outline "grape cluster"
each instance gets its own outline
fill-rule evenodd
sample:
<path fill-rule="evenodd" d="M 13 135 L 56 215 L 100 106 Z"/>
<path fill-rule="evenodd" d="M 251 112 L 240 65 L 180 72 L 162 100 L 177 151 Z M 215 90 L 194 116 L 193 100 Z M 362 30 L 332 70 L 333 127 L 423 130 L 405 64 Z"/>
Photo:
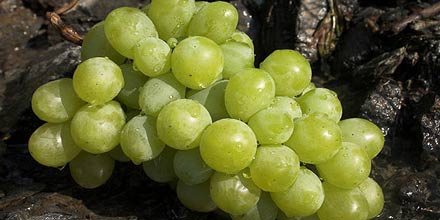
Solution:
<path fill-rule="evenodd" d="M 236 30 L 238 19 L 237 10 L 227 2 L 196 2 L 192 0 L 154 0 L 142 9 L 126 7 L 118 8 L 109 13 L 106 20 L 93 26 L 85 37 L 82 49 L 82 62 L 74 72 L 73 79 L 65 78 L 50 82 L 38 88 L 32 98 L 32 109 L 38 117 L 47 122 L 34 132 L 29 141 L 29 151 L 36 161 L 50 167 L 69 166 L 72 177 L 81 187 L 94 188 L 105 183 L 111 176 L 116 160 L 141 164 L 147 176 L 158 183 L 177 182 L 176 192 L 179 199 L 189 209 L 207 213 L 218 208 L 229 214 L 232 219 L 257 220 L 292 219 L 361 220 L 373 218 L 381 212 L 384 200 L 380 186 L 370 177 L 371 161 L 382 149 L 384 142 L 383 134 L 377 126 L 365 119 L 355 118 L 341 120 L 342 107 L 335 92 L 325 88 L 316 88 L 311 81 L 312 72 L 309 62 L 298 52 L 286 49 L 273 51 L 256 69 L 254 65 L 254 49 L 252 41 L 245 33 Z"/>

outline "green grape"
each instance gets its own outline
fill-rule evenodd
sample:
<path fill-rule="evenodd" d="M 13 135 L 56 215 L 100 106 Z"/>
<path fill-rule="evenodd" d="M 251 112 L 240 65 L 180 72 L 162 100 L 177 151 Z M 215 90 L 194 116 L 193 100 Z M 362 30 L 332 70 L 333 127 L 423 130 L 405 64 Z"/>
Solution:
<path fill-rule="evenodd" d="M 179 41 L 178 39 L 174 38 L 169 38 L 166 42 L 168 46 L 172 49 L 173 49 L 178 45 Z"/>
<path fill-rule="evenodd" d="M 300 167 L 298 175 L 293 185 L 289 186 L 287 190 L 278 192 L 272 192 L 271 196 L 276 205 L 283 211 L 283 213 L 290 217 L 295 216 L 309 216 L 315 213 L 321 206 L 324 200 L 324 192 L 322 184 L 318 176 L 317 176 L 311 171 L 304 167 Z"/>
<path fill-rule="evenodd" d="M 109 42 L 116 51 L 128 58 L 134 58 L 133 51 L 133 47 L 141 40 L 147 37 L 159 37 L 155 27 L 153 23 L 150 19 L 144 12 L 139 9 L 130 7 L 121 7 L 116 9 L 115 9 L 108 14 L 105 20 L 104 25 L 105 34 Z"/>
<path fill-rule="evenodd" d="M 232 119 L 221 119 L 208 126 L 203 133 L 200 143 L 200 152 L 202 157 L 206 164 L 217 171 L 231 174 L 236 173 L 250 165 L 251 161 L 252 161 L 257 149 L 257 141 L 255 136 L 251 129 L 244 123 L 238 120 Z"/>
<path fill-rule="evenodd" d="M 225 174 L 220 172 L 216 172 L 212 175 L 210 183 L 210 192 L 212 200 L 217 204 L 218 208 L 230 214 L 235 215 L 243 215 L 256 205 L 260 197 L 261 190 L 253 183 L 251 179 L 246 176 L 249 174 L 245 174 L 243 171 L 237 174 Z"/>
<path fill-rule="evenodd" d="M 171 62 L 172 72 L 178 81 L 187 87 L 198 90 L 208 87 L 217 80 L 223 70 L 224 60 L 223 54 L 221 48 L 213 41 L 207 38 L 199 36 L 189 37 L 180 42 L 174 49 L 171 58 Z"/>
<path fill-rule="evenodd" d="M 229 80 L 222 80 L 215 83 L 207 88 L 198 91 L 193 89 L 194 93 L 187 98 L 197 101 L 203 105 L 207 109 L 211 116 L 213 121 L 217 121 L 217 120 L 229 117 L 225 106 L 224 99 L 225 90 Z"/>
<path fill-rule="evenodd" d="M 302 111 L 300 106 L 296 100 L 295 102 L 295 99 L 285 96 L 276 96 L 273 100 L 272 104 L 269 106 L 274 109 L 278 109 L 286 112 L 290 117 L 292 121 L 293 121 L 298 118 L 302 118 Z"/>
<path fill-rule="evenodd" d="M 231 215 L 232 220 L 275 220 L 277 216 L 278 212 L 278 208 L 272 200 L 269 193 L 262 191 L 264 192 L 261 192 L 259 201 L 258 201 L 257 205 L 250 209 L 249 211 L 242 215 Z"/>
<path fill-rule="evenodd" d="M 35 114 L 42 120 L 53 123 L 59 123 L 67 121 L 71 119 L 78 109 L 86 103 L 81 100 L 76 94 L 73 88 L 72 80 L 68 78 L 63 78 L 53 81 L 49 82 L 41 86 L 33 93 L 32 98 L 32 109 Z"/>
<path fill-rule="evenodd" d="M 265 70 L 271 75 L 275 82 L 276 88 L 276 95 L 281 96 L 287 96 L 292 97 L 301 94 L 304 89 L 308 86 L 311 81 L 312 71 L 309 62 L 298 52 L 293 50 L 285 49 L 283 50 L 276 50 L 269 55 L 260 65 L 260 68 Z"/>
<path fill-rule="evenodd" d="M 252 40 L 244 33 L 238 31 L 232 34 L 231 38 L 224 43 L 220 45 L 223 52 L 224 58 L 224 68 L 222 74 L 225 79 L 231 78 L 232 76 L 246 68 L 254 68 L 254 61 L 255 57 L 253 45 Z"/>
<path fill-rule="evenodd" d="M 171 102 L 185 97 L 186 88 L 178 82 L 175 78 L 172 73 L 168 73 L 158 77 L 149 79 L 140 90 L 139 103 L 143 112 L 147 114 L 152 116 L 157 117 L 161 109 L 167 104 Z"/>
<path fill-rule="evenodd" d="M 112 150 L 108 152 L 108 155 L 115 160 L 121 162 L 129 162 L 130 160 L 130 158 L 125 155 L 125 154 L 122 150 L 121 146 L 118 146 L 112 149 Z"/>
<path fill-rule="evenodd" d="M 384 196 L 381 187 L 371 178 L 367 178 L 366 180 L 359 185 L 359 188 L 365 197 L 367 201 L 369 206 L 367 219 L 371 219 L 375 217 L 381 213 L 384 205 Z"/>
<path fill-rule="evenodd" d="M 140 88 L 144 85 L 148 78 L 140 72 L 133 69 L 133 68 L 132 64 L 124 64 L 120 66 L 123 76 L 125 84 L 121 91 L 119 93 L 117 97 L 120 102 L 129 107 L 135 109 L 140 109 L 139 102 L 139 92 Z"/>
<path fill-rule="evenodd" d="M 252 179 L 255 184 L 264 191 L 273 192 L 285 191 L 294 183 L 298 175 L 299 168 L 300 166 L 298 157 L 295 152 L 288 147 L 283 145 L 263 145 L 258 147 L 255 158 L 249 166 Z"/>
<path fill-rule="evenodd" d="M 384 136 L 380 128 L 379 128 L 373 123 L 365 119 L 359 118 L 349 118 L 351 119 L 346 119 L 339 122 L 339 125 L 341 129 L 343 141 L 350 142 L 357 144 L 365 148 L 371 160 L 372 159 L 377 156 L 382 149 L 384 145 Z"/>
<path fill-rule="evenodd" d="M 333 185 L 341 188 L 350 189 L 356 187 L 364 181 L 369 176 L 371 168 L 371 161 L 365 149 L 361 147 L 356 144 L 348 142 L 343 142 L 342 147 L 336 155 L 330 159 L 322 163 L 316 165 L 320 175 L 324 180 Z"/>
<path fill-rule="evenodd" d="M 296 99 L 296 101 L 300 104 L 303 114 L 309 114 L 317 112 L 318 113 L 327 114 L 328 117 L 338 123 L 342 116 L 342 106 L 338 98 L 336 93 L 331 90 L 324 88 L 317 88 L 313 89 Z"/>
<path fill-rule="evenodd" d="M 175 154 L 174 161 L 174 170 L 178 178 L 186 184 L 191 185 L 199 184 L 208 180 L 214 171 L 208 166 L 206 164 L 203 160 L 200 155 L 199 148 L 183 151 L 179 151 Z"/>
<path fill-rule="evenodd" d="M 367 201 L 362 193 L 359 188 L 347 189 L 343 189 L 333 186 L 325 181 L 323 184 L 325 195 L 324 201 L 321 207 L 317 212 L 318 216 L 320 220 L 336 220 L 334 219 L 343 220 L 366 220 L 368 213 L 368 205 Z"/>
<path fill-rule="evenodd" d="M 218 44 L 220 44 L 226 41 L 232 35 L 236 28 L 238 23 L 238 13 L 236 9 L 232 4 L 226 2 L 219 1 L 208 4 L 204 6 L 194 15 L 189 24 L 188 29 L 188 36 L 202 36 L 210 38 Z"/>
<path fill-rule="evenodd" d="M 71 134 L 76 144 L 84 150 L 94 154 L 104 153 L 109 151 L 118 145 L 120 140 L 120 133 L 125 123 L 125 115 L 119 103 L 115 101 L 111 101 L 103 105 L 87 105 L 78 110 L 71 122 Z"/>
<path fill-rule="evenodd" d="M 204 106 L 194 100 L 186 99 L 179 99 L 168 104 L 161 110 L 157 118 L 157 131 L 159 138 L 171 147 L 180 150 L 188 150 L 199 146 L 200 138 L 204 129 L 213 122 L 209 114 L 209 113 Z"/>
<path fill-rule="evenodd" d="M 296 120 L 295 121 L 295 128 L 291 137 L 285 144 L 294 150 L 298 155 L 301 161 L 306 163 L 317 164 L 324 162 L 333 157 L 339 150 L 342 146 L 341 133 L 340 129 L 336 123 L 325 115 L 321 114 L 312 114 Z"/>
<path fill-rule="evenodd" d="M 169 72 L 171 67 L 171 49 L 166 42 L 158 38 L 152 37 L 147 37 L 139 42 L 134 48 L 134 66 L 139 70 L 146 75 L 150 77 L 155 77 Z"/>
<path fill-rule="evenodd" d="M 79 155 L 72 160 L 69 164 L 70 173 L 75 182 L 82 187 L 90 189 L 96 188 L 104 184 L 111 176 L 113 172 L 115 163 L 113 159 L 106 154 L 101 154 L 95 155 L 82 151 Z"/>
<path fill-rule="evenodd" d="M 303 95 L 309 91 L 315 89 L 316 87 L 314 83 L 312 82 L 310 82 L 308 86 L 302 91 L 301 95 Z"/>
<path fill-rule="evenodd" d="M 74 73 L 73 78 L 73 87 L 77 95 L 83 100 L 92 104 L 103 104 L 115 98 L 124 86 L 124 78 L 120 67 L 108 58 L 96 57 L 95 58 L 91 58 L 79 64 Z"/>
<path fill-rule="evenodd" d="M 286 142 L 290 137 L 294 129 L 294 123 L 288 113 L 279 109 L 270 108 L 266 108 L 256 113 L 249 119 L 248 124 L 254 132 L 258 140 L 259 144 L 280 144 Z"/>
<path fill-rule="evenodd" d="M 63 166 L 69 162 L 80 153 L 81 149 L 74 143 L 70 134 L 70 122 L 64 122 L 66 123 L 58 124 L 46 123 L 44 124 L 34 131 L 29 140 L 28 146 L 31 156 L 39 163 L 46 166 L 53 167 L 59 167 Z"/>
<path fill-rule="evenodd" d="M 208 4 L 210 3 L 206 1 L 196 1 L 195 4 L 196 9 L 195 10 L 194 14 L 198 12 L 201 9 Z"/>
<path fill-rule="evenodd" d="M 125 155 L 129 157 L 134 164 L 139 164 L 143 162 L 148 161 L 156 157 L 161 153 L 165 146 L 165 145 L 159 138 L 156 131 L 156 119 L 150 116 L 144 116 L 140 115 L 133 118 L 128 122 L 126 124 L 122 130 L 120 136 L 120 141 L 121 147 Z"/>
<path fill-rule="evenodd" d="M 164 183 L 172 181 L 177 179 L 177 178 L 175 174 L 173 164 L 174 158 L 176 151 L 175 149 L 169 147 L 165 147 L 163 151 L 159 154 L 159 156 L 151 160 L 144 162 L 143 163 L 143 169 L 147 176 L 153 180 L 157 182 Z"/>
<path fill-rule="evenodd" d="M 141 9 L 144 13 L 148 15 L 148 12 L 150 8 L 151 4 L 151 2 L 147 4 L 143 7 Z"/>
<path fill-rule="evenodd" d="M 102 21 L 93 26 L 85 35 L 82 43 L 81 52 L 81 56 L 82 62 L 90 58 L 97 57 L 107 57 L 117 64 L 121 64 L 125 62 L 125 57 L 118 53 L 110 44 L 107 39 L 105 35 L 104 26 L 104 22 Z"/>
<path fill-rule="evenodd" d="M 176 193 L 178 198 L 184 206 L 192 210 L 200 212 L 210 212 L 216 209 L 217 205 L 212 201 L 210 194 L 210 182 L 206 181 L 195 185 L 189 185 L 180 179 L 177 183 Z"/>
<path fill-rule="evenodd" d="M 296 216 L 288 217 L 281 211 L 278 212 L 277 220 L 320 220 L 317 215 L 316 213 L 312 215 L 308 216 Z"/>
<path fill-rule="evenodd" d="M 155 25 L 159 34 L 160 38 L 166 40 L 173 37 L 176 38 L 185 37 L 187 31 L 188 25 L 194 13 L 196 8 L 194 0 L 152 0 L 151 4 L 148 10 L 148 15 L 151 19 Z"/>
<path fill-rule="evenodd" d="M 225 105 L 228 112 L 231 117 L 247 122 L 252 115 L 261 110 L 268 107 L 272 102 L 275 95 L 275 85 L 273 80 L 267 72 L 263 70 L 253 68 L 249 68 L 242 71 L 230 79 L 225 91 Z"/>
<path fill-rule="evenodd" d="M 128 121 L 132 119 L 134 117 L 139 115 L 140 113 L 140 111 L 138 110 L 132 109 L 128 109 L 128 111 L 127 109 L 125 113 L 126 115 L 126 121 Z"/>

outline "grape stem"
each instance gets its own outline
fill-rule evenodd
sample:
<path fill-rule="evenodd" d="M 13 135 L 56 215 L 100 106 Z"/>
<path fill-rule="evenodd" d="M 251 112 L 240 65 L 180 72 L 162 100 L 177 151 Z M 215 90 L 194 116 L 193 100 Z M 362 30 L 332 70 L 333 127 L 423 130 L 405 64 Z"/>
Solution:
<path fill-rule="evenodd" d="M 49 21 L 60 33 L 62 37 L 71 42 L 78 45 L 82 45 L 83 37 L 74 30 L 71 26 L 64 23 L 61 18 L 60 15 L 70 10 L 74 7 L 76 6 L 79 1 L 80 0 L 72 0 L 71 2 L 60 8 L 55 10 L 52 12 L 48 12 L 46 13 L 46 17 Z"/>
<path fill-rule="evenodd" d="M 440 13 L 440 2 L 438 2 L 434 4 L 421 10 L 415 12 L 409 16 L 395 23 L 390 26 L 392 31 L 396 34 L 398 34 L 410 24 L 419 20 L 427 18 L 434 16 L 439 13 Z"/>

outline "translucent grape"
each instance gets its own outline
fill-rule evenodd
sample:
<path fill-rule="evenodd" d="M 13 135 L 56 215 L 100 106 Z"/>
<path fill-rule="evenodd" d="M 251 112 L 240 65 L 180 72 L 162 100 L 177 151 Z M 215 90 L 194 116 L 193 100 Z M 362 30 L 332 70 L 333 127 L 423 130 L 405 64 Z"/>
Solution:
<path fill-rule="evenodd" d="M 166 73 L 170 71 L 171 65 L 171 49 L 166 42 L 158 38 L 152 37 L 147 37 L 136 44 L 134 48 L 134 66 L 143 73 L 149 77 L 153 77 L 161 75 Z"/>
<path fill-rule="evenodd" d="M 69 165 L 71 175 L 76 183 L 82 187 L 90 189 L 96 188 L 104 184 L 111 176 L 113 172 L 114 168 L 114 160 L 106 154 L 95 155 L 82 151 L 79 155 L 72 160 Z"/>
<path fill-rule="evenodd" d="M 195 93 L 191 95 L 187 98 L 197 101 L 203 105 L 209 112 L 211 116 L 213 121 L 217 121 L 217 120 L 229 117 L 225 106 L 224 97 L 225 91 L 228 81 L 226 80 L 222 80 L 217 82 L 205 89 L 193 92 Z"/>
<path fill-rule="evenodd" d="M 180 180 L 177 183 L 176 193 L 178 198 L 182 203 L 186 207 L 192 210 L 200 212 L 210 212 L 216 209 L 217 205 L 212 201 L 210 194 L 210 182 L 206 181 L 196 185 L 187 185 L 184 181 Z"/>
<path fill-rule="evenodd" d="M 320 113 L 327 114 L 328 117 L 338 123 L 342 116 L 342 106 L 338 98 L 336 93 L 328 89 L 324 88 L 317 88 L 313 89 L 296 99 L 296 101 L 300 104 L 303 114 Z"/>
<path fill-rule="evenodd" d="M 123 76 L 125 84 L 121 91 L 119 93 L 117 97 L 120 102 L 129 107 L 135 109 L 140 109 L 139 102 L 139 92 L 140 88 L 144 85 L 148 78 L 140 72 L 133 69 L 133 68 L 132 64 L 124 64 L 120 66 Z"/>
<path fill-rule="evenodd" d="M 302 118 L 302 111 L 300 105 L 295 100 L 295 99 L 285 96 L 276 96 L 273 100 L 272 104 L 269 106 L 274 109 L 278 109 L 283 111 L 289 115 L 292 121 L 298 118 Z"/>
<path fill-rule="evenodd" d="M 316 213 L 312 215 L 308 216 L 298 216 L 288 217 L 281 211 L 278 212 L 277 220 L 320 220 L 317 215 Z"/>
<path fill-rule="evenodd" d="M 177 177 L 188 185 L 193 185 L 202 183 L 208 180 L 214 171 L 208 166 L 206 164 L 202 159 L 198 148 L 194 149 L 183 151 L 179 151 L 175 154 L 174 161 L 174 170 Z"/>
<path fill-rule="evenodd" d="M 384 196 L 381 187 L 371 178 L 367 178 L 366 180 L 359 185 L 359 188 L 366 199 L 367 200 L 369 209 L 368 210 L 368 217 L 366 218 L 370 219 L 373 218 L 381 213 L 384 205 Z"/>
<path fill-rule="evenodd" d="M 252 40 L 243 32 L 235 32 L 226 42 L 220 45 L 223 52 L 224 58 L 224 68 L 222 74 L 225 79 L 228 79 L 237 73 L 241 71 L 246 68 L 254 68 L 254 61 L 255 57 Z"/>
<path fill-rule="evenodd" d="M 277 217 L 278 212 L 278 208 L 272 200 L 269 193 L 262 191 L 264 192 L 261 192 L 259 201 L 258 201 L 257 205 L 250 209 L 249 211 L 242 215 L 231 215 L 232 220 L 275 220 Z"/>
<path fill-rule="evenodd" d="M 260 145 L 261 144 L 280 144 L 286 142 L 290 137 L 294 129 L 294 123 L 289 114 L 279 109 L 271 108 L 266 108 L 256 113 L 249 119 L 248 123 L 249 127 L 251 127 L 255 134 Z"/>
<path fill-rule="evenodd" d="M 176 151 L 175 149 L 169 147 L 165 147 L 163 151 L 155 158 L 151 160 L 147 161 L 143 163 L 143 169 L 147 176 L 153 180 L 157 182 L 164 183 L 172 181 L 177 179 L 176 175 L 175 174 L 173 164 L 174 158 Z"/>
<path fill-rule="evenodd" d="M 108 155 L 116 161 L 123 162 L 129 162 L 130 160 L 131 159 L 127 157 L 120 146 L 118 146 L 112 149 L 112 150 L 108 152 Z"/>

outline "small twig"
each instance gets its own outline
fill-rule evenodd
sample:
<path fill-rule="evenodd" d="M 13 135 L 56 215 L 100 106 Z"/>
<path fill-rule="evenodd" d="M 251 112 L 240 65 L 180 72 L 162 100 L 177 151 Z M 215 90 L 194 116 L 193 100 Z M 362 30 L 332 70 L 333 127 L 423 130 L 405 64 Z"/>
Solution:
<path fill-rule="evenodd" d="M 400 33 L 402 30 L 406 28 L 409 24 L 421 19 L 428 18 L 440 13 L 440 2 L 439 2 L 430 6 L 419 11 L 414 13 L 400 21 L 396 22 L 391 25 L 391 30 L 396 34 Z"/>
<path fill-rule="evenodd" d="M 63 38 L 64 38 L 69 41 L 78 45 L 82 45 L 83 37 L 76 32 L 71 26 L 64 23 L 59 15 L 64 13 L 70 10 L 77 5 L 77 4 L 79 0 L 72 0 L 70 3 L 58 9 L 57 9 L 53 12 L 47 12 L 46 15 L 47 18 L 54 27 L 59 31 Z"/>

